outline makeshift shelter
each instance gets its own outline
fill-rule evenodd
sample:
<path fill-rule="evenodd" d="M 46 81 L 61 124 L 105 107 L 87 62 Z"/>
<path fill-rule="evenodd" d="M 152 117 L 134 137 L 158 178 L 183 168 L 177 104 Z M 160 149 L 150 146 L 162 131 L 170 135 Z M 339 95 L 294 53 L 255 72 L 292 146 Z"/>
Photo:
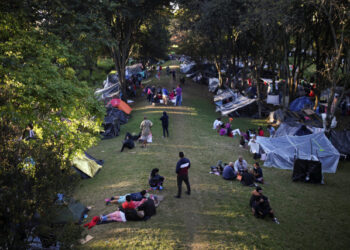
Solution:
<path fill-rule="evenodd" d="M 288 110 L 283 111 L 282 109 L 279 109 L 272 112 L 270 112 L 268 119 L 268 123 L 272 123 L 278 125 L 282 123 L 283 122 L 298 122 L 300 123 L 308 126 L 321 128 L 323 125 L 322 118 L 317 114 L 311 110 L 308 110 L 308 109 L 297 112 L 292 111 Z"/>
<path fill-rule="evenodd" d="M 78 224 L 82 224 L 81 223 L 84 218 L 84 216 L 89 210 L 89 209 L 79 202 L 71 198 L 68 204 L 65 203 L 59 204 L 58 203 L 54 211 L 55 216 L 51 216 L 54 218 L 52 222 L 55 224 L 65 224 L 70 222 Z"/>
<path fill-rule="evenodd" d="M 107 113 L 104 119 L 103 125 L 104 127 L 104 132 L 100 134 L 103 136 L 103 139 L 108 139 L 113 138 L 119 135 L 120 127 L 120 125 L 126 124 L 128 120 L 127 115 L 122 111 L 117 108 L 111 107 L 111 106 L 107 108 Z"/>
<path fill-rule="evenodd" d="M 228 115 L 235 111 L 236 111 L 249 105 L 255 102 L 257 100 L 255 99 L 250 99 L 246 97 L 233 92 L 230 88 L 221 92 L 217 92 L 219 93 L 214 97 L 214 101 L 217 106 L 216 109 L 217 112 L 221 112 L 222 115 Z"/>
<path fill-rule="evenodd" d="M 292 111 L 299 111 L 303 109 L 312 107 L 313 105 L 312 101 L 308 98 L 310 97 L 303 96 L 296 99 L 290 103 L 289 108 Z"/>
<path fill-rule="evenodd" d="M 330 133 L 329 139 L 333 145 L 339 152 L 340 153 L 344 155 L 348 158 L 350 157 L 350 130 L 340 131 L 336 131 L 332 130 Z"/>
<path fill-rule="evenodd" d="M 283 169 L 293 169 L 295 158 L 310 160 L 314 158 L 318 159 L 322 164 L 322 171 L 326 173 L 335 173 L 338 165 L 340 155 L 336 148 L 330 142 L 323 132 L 302 136 L 284 136 L 272 138 L 262 137 L 258 136 L 256 140 L 257 142 L 266 154 L 266 159 L 263 165 Z"/>
<path fill-rule="evenodd" d="M 94 159 L 93 157 L 89 155 L 89 157 L 86 155 L 81 155 L 83 156 L 78 156 L 74 158 L 72 162 L 73 164 L 74 169 L 78 172 L 83 179 L 90 178 L 94 177 L 97 173 L 102 167 L 103 162 L 97 163 L 98 160 Z"/>
<path fill-rule="evenodd" d="M 307 126 L 303 124 L 296 122 L 285 122 L 281 124 L 280 124 L 279 128 L 276 131 L 274 136 L 272 137 L 279 137 L 288 135 L 291 136 L 301 136 L 324 131 L 322 130 L 324 129 Z"/>
<path fill-rule="evenodd" d="M 214 92 L 218 89 L 219 85 L 219 79 L 217 78 L 209 78 L 208 81 L 209 81 L 208 86 L 210 92 Z"/>
<path fill-rule="evenodd" d="M 130 66 L 126 66 L 125 72 L 125 76 L 127 80 L 128 79 L 133 75 L 141 74 L 143 76 L 144 74 L 142 69 L 142 65 L 140 62 L 139 64 L 135 64 Z"/>
<path fill-rule="evenodd" d="M 109 99 L 114 97 L 118 97 L 120 94 L 121 89 L 119 81 L 118 76 L 117 74 L 109 74 L 103 84 L 104 88 L 103 89 L 99 89 L 95 91 L 95 96 L 99 99 L 97 100 L 102 100 Z"/>

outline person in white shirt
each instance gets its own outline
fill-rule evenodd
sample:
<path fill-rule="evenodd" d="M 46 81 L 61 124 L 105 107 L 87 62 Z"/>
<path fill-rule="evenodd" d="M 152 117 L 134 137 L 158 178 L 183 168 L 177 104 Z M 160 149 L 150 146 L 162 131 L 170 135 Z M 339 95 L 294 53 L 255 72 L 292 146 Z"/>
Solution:
<path fill-rule="evenodd" d="M 222 123 L 221 118 L 218 118 L 214 121 L 213 126 L 214 131 L 215 130 L 222 126 L 223 125 L 223 121 Z"/>
<path fill-rule="evenodd" d="M 243 158 L 242 156 L 239 156 L 238 160 L 235 161 L 234 167 L 235 173 L 240 174 L 241 174 L 246 170 L 248 169 L 247 164 L 247 163 Z"/>

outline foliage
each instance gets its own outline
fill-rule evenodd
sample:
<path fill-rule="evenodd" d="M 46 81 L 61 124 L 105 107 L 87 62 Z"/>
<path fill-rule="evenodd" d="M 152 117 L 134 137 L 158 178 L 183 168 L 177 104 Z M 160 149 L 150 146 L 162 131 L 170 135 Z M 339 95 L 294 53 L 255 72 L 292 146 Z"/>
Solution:
<path fill-rule="evenodd" d="M 97 142 L 102 116 L 104 110 L 94 97 L 86 82 L 78 81 L 74 65 L 82 59 L 71 54 L 68 49 L 57 36 L 31 25 L 29 21 L 23 17 L 20 11 L 18 15 L 2 13 L 0 21 L 1 36 L 0 51 L 0 131 L 1 135 L 0 162 L 1 204 L 5 204 L 1 208 L 1 246 L 5 248 L 16 249 L 24 248 L 28 237 L 37 235 L 35 217 L 40 214 L 40 225 L 50 227 L 51 222 L 47 220 L 55 198 L 58 192 L 68 195 L 74 186 L 74 180 L 71 176 L 70 161 L 75 154 L 83 151 Z M 33 124 L 36 138 L 28 141 L 24 140 L 23 132 L 29 124 Z"/>

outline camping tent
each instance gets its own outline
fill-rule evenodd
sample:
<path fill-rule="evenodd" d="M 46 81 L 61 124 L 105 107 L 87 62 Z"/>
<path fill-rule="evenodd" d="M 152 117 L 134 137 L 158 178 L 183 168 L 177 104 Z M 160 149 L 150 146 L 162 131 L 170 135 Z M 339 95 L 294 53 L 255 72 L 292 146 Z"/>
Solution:
<path fill-rule="evenodd" d="M 309 108 L 309 107 L 313 106 L 313 104 L 311 100 L 308 97 L 304 96 L 302 97 L 300 97 L 291 102 L 289 108 L 292 111 L 299 111 L 305 108 Z"/>
<path fill-rule="evenodd" d="M 273 137 L 278 137 L 287 135 L 292 136 L 301 136 L 324 131 L 322 130 L 324 129 L 307 126 L 297 122 L 291 122 L 287 123 L 285 122 L 281 124 L 280 125 L 275 134 Z"/>
<path fill-rule="evenodd" d="M 89 209 L 79 202 L 73 199 L 70 199 L 68 204 L 63 203 L 61 204 L 57 204 L 56 207 L 54 211 L 53 221 L 52 222 L 56 224 L 63 224 L 71 222 L 74 223 L 80 224 L 84 218 L 84 216 L 89 210 Z"/>
<path fill-rule="evenodd" d="M 323 132 L 302 136 L 284 136 L 272 138 L 262 137 L 258 136 L 256 141 L 260 145 L 267 155 L 263 166 L 271 166 L 282 169 L 293 169 L 295 156 L 299 159 L 307 159 L 309 160 L 316 157 L 322 164 L 322 171 L 326 173 L 335 173 L 336 171 L 340 155 L 338 151 L 330 142 Z"/>
<path fill-rule="evenodd" d="M 78 156 L 74 158 L 72 162 L 74 167 L 84 180 L 86 178 L 91 178 L 95 176 L 98 171 L 102 168 L 102 163 L 101 161 L 99 165 L 97 162 L 99 160 L 93 159 L 92 160 L 90 155 L 81 155 L 83 156 Z"/>

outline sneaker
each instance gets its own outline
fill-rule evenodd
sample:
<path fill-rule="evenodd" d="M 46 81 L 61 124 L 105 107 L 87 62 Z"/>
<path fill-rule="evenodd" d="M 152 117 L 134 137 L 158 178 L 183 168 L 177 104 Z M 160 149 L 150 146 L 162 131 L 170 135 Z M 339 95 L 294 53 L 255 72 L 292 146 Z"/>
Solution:
<path fill-rule="evenodd" d="M 182 197 L 177 195 L 175 196 L 173 197 L 175 198 L 180 198 Z"/>

